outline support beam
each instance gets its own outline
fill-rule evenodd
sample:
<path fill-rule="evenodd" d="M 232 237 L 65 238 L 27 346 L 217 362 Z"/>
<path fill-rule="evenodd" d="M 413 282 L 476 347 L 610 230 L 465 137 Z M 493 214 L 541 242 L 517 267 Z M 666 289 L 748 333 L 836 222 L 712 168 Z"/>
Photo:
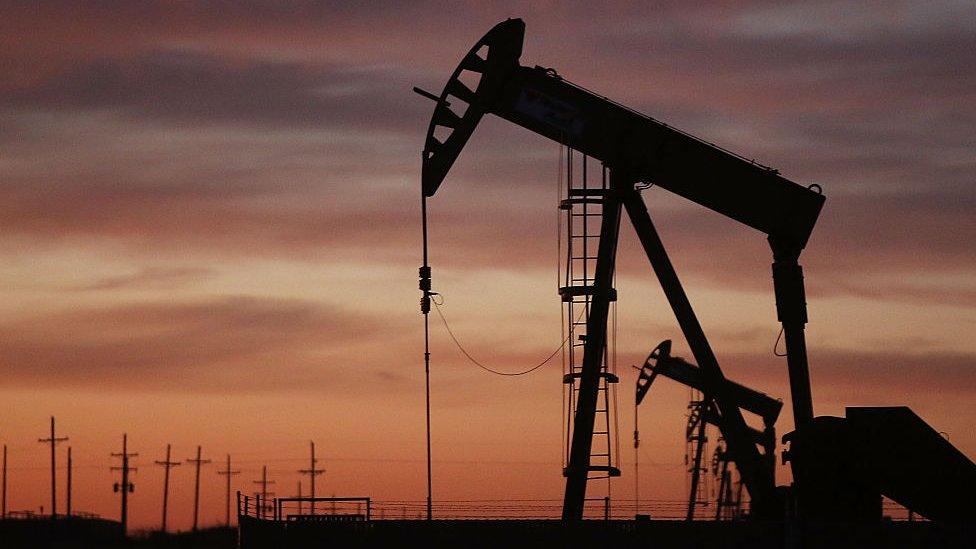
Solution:
<path fill-rule="evenodd" d="M 810 423 L 814 416 L 804 331 L 807 317 L 802 267 L 798 263 L 799 249 L 780 245 L 771 237 L 769 241 L 774 254 L 774 261 L 772 268 L 778 320 L 782 323 L 786 349 L 795 427 L 799 430 Z"/>
<path fill-rule="evenodd" d="M 581 520 L 583 516 L 587 480 L 589 472 L 593 433 L 602 359 L 605 351 L 607 326 L 621 213 L 621 204 L 617 190 L 630 185 L 630 179 L 625 172 L 610 169 L 610 191 L 604 196 L 598 254 L 593 283 L 595 292 L 592 297 L 587 320 L 583 362 L 569 460 L 565 473 L 567 477 L 562 516 L 563 520 Z"/>
<path fill-rule="evenodd" d="M 740 409 L 730 395 L 727 382 L 655 228 L 641 196 L 631 185 L 626 191 L 623 200 L 631 221 L 653 269 L 675 314 L 676 318 L 701 370 L 706 393 L 713 398 L 718 408 L 729 451 L 751 496 L 753 514 L 760 516 L 773 516 L 774 487 L 766 483 L 760 470 L 761 456 L 752 441 Z"/>

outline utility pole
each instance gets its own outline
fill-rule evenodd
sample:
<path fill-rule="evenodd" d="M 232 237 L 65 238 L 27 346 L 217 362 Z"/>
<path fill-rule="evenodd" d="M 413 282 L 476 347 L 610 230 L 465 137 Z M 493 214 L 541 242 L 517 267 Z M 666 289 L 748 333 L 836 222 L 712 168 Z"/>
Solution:
<path fill-rule="evenodd" d="M 123 434 L 123 445 L 121 453 L 112 453 L 111 457 L 120 457 L 123 464 L 119 467 L 114 466 L 109 469 L 121 471 L 122 476 L 121 483 L 114 483 L 114 492 L 121 492 L 121 506 L 120 517 L 121 527 L 123 538 L 126 534 L 127 530 L 128 494 L 134 491 L 134 484 L 129 481 L 129 472 L 138 470 L 129 466 L 129 458 L 138 456 L 138 453 L 127 453 L 127 434 Z"/>
<path fill-rule="evenodd" d="M 316 469 L 317 460 L 315 456 L 315 446 L 314 441 L 310 441 L 310 465 L 308 469 L 299 470 L 299 473 L 310 476 L 310 514 L 315 515 L 315 477 L 324 473 L 325 469 Z"/>
<path fill-rule="evenodd" d="M 301 499 L 303 497 L 302 490 L 302 484 L 300 479 L 297 484 L 297 498 L 299 499 L 298 504 L 298 514 L 302 516 L 303 510 L 303 503 Z"/>
<path fill-rule="evenodd" d="M 260 480 L 251 481 L 255 484 L 261 485 L 261 489 L 260 496 L 261 502 L 258 507 L 259 518 L 264 518 L 264 514 L 267 507 L 267 497 L 275 494 L 267 491 L 267 486 L 270 484 L 275 484 L 275 481 L 269 481 L 267 478 L 267 467 L 265 464 L 262 468 L 262 476 Z"/>
<path fill-rule="evenodd" d="M 226 459 L 226 469 L 221 471 L 217 471 L 218 474 L 226 476 L 226 514 L 225 523 L 226 527 L 230 528 L 230 513 L 231 491 L 231 476 L 238 475 L 242 472 L 239 470 L 231 470 L 231 458 L 230 454 L 227 454 Z"/>
<path fill-rule="evenodd" d="M 200 465 L 212 463 L 210 459 L 201 459 L 201 446 L 198 445 L 195 459 L 189 459 L 185 460 L 195 464 L 195 489 L 193 513 L 193 523 L 192 530 L 196 532 L 198 525 L 199 498 L 200 480 Z"/>
<path fill-rule="evenodd" d="M 2 485 L 2 514 L 0 514 L 0 518 L 6 518 L 7 512 L 7 445 L 3 444 Z"/>
<path fill-rule="evenodd" d="M 66 496 L 66 516 L 70 517 L 72 514 L 72 449 L 70 445 L 67 449 L 67 468 L 66 479 L 67 483 Z"/>
<path fill-rule="evenodd" d="M 179 466 L 181 462 L 175 462 L 171 461 L 171 445 L 167 443 L 166 452 L 166 456 L 164 461 L 155 461 L 156 464 L 164 467 L 164 484 L 163 499 L 162 514 L 161 531 L 165 533 L 166 529 L 168 504 L 168 494 L 170 471 L 171 467 Z"/>
<path fill-rule="evenodd" d="M 55 519 L 57 515 L 56 482 L 56 452 L 55 448 L 57 443 L 67 441 L 68 437 L 57 438 L 55 434 L 55 418 L 51 415 L 50 422 L 50 437 L 46 439 L 38 439 L 38 442 L 50 444 L 51 458 L 51 518 Z"/>

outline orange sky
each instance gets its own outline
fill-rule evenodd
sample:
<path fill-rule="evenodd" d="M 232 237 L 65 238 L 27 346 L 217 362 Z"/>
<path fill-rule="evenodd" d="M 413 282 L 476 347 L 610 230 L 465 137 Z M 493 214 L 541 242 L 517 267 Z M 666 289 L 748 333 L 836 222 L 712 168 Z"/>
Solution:
<path fill-rule="evenodd" d="M 816 413 L 841 415 L 845 405 L 908 405 L 971 457 L 975 455 L 976 319 L 976 209 L 972 192 L 976 13 L 965 3 L 888 4 L 768 3 L 756 0 L 691 8 L 682 3 L 624 3 L 594 12 L 585 5 L 392 6 L 303 2 L 284 8 L 272 3 L 238 7 L 140 2 L 109 8 L 0 2 L 0 396 L 5 404 L 0 439 L 10 447 L 9 509 L 48 507 L 47 425 L 52 413 L 75 451 L 75 509 L 117 517 L 109 452 L 118 452 L 123 431 L 139 455 L 131 522 L 136 528 L 158 525 L 163 469 L 152 465 L 172 442 L 177 460 L 189 458 L 198 443 L 215 462 L 229 452 L 244 471 L 234 485 L 250 492 L 266 463 L 281 495 L 292 495 L 313 438 L 327 470 L 319 485 L 322 493 L 416 500 L 424 498 L 422 326 L 417 307 L 419 158 L 431 104 L 409 92 L 413 84 L 437 92 L 462 54 L 495 22 L 517 15 L 528 24 L 522 64 L 552 66 L 569 79 L 782 171 L 795 182 L 821 184 L 829 198 L 804 256 L 810 319 L 808 338 Z M 495 118 L 486 118 L 430 206 L 433 280 L 453 329 L 472 353 L 500 370 L 535 364 L 560 343 L 560 314 L 555 282 L 557 146 Z M 432 316 L 434 495 L 442 499 L 562 498 L 559 364 L 515 380 L 488 375 L 466 362 Z M 765 237 L 654 188 L 644 196 L 727 376 L 787 401 L 778 431 L 791 429 L 785 361 L 771 355 L 777 329 Z M 691 356 L 628 226 L 624 227 L 618 262 L 621 442 L 624 476 L 613 488 L 618 498 L 632 495 L 632 369 L 661 339 L 676 339 L 676 354 Z M 661 381 L 642 407 L 641 496 L 681 500 L 685 389 Z M 185 465 L 173 471 L 170 525 L 185 529 L 190 523 L 193 472 Z M 223 484 L 215 463 L 204 468 L 202 522 L 223 518 Z"/>

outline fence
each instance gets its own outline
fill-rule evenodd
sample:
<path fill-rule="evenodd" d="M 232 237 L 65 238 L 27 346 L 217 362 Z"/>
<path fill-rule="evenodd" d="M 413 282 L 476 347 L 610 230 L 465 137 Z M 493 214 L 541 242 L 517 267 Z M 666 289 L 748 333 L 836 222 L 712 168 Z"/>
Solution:
<path fill-rule="evenodd" d="M 366 522 L 380 520 L 421 520 L 427 517 L 427 503 L 423 500 L 387 500 L 375 501 L 367 497 L 327 498 L 270 498 L 266 501 L 238 493 L 238 515 L 263 520 L 317 522 Z M 562 499 L 523 499 L 483 500 L 435 500 L 431 505 L 433 518 L 440 520 L 555 520 L 561 517 Z M 686 518 L 687 501 L 653 499 L 608 501 L 602 498 L 585 501 L 584 514 L 586 519 L 632 520 L 639 515 L 644 515 L 653 520 L 682 520 Z M 884 517 L 895 521 L 920 520 L 917 515 L 912 516 L 908 510 L 887 498 L 883 503 Z M 715 520 L 715 503 L 697 505 L 695 520 Z M 748 501 L 742 507 L 743 516 L 748 513 Z"/>

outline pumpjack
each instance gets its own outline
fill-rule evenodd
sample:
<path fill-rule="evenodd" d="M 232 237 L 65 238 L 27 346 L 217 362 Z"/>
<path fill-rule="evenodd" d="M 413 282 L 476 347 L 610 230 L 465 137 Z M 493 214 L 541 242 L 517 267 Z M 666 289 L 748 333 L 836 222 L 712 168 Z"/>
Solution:
<path fill-rule="evenodd" d="M 436 102 L 422 154 L 422 190 L 424 203 L 435 194 L 483 116 L 492 114 L 602 162 L 610 177 L 607 188 L 571 191 L 568 200 L 601 204 L 602 215 L 595 271 L 591 284 L 566 290 L 591 296 L 568 466 L 562 516 L 567 520 L 582 519 L 588 477 L 601 361 L 605 352 L 609 304 L 616 299 L 613 278 L 620 222 L 625 209 L 697 364 L 694 369 L 727 446 L 727 457 L 733 462 L 750 497 L 752 518 L 781 519 L 785 508 L 795 508 L 802 517 L 826 513 L 844 517 L 879 517 L 882 493 L 932 519 L 951 519 L 974 510 L 972 500 L 953 502 L 936 488 L 952 486 L 957 494 L 976 492 L 976 466 L 906 408 L 848 408 L 848 418 L 814 417 L 804 332 L 807 319 L 803 273 L 799 260 L 826 200 L 819 185 L 803 186 L 783 177 L 778 171 L 714 145 L 569 82 L 551 68 L 520 65 L 525 26 L 521 19 L 510 19 L 497 24 L 467 52 L 438 96 L 415 87 L 415 91 Z M 651 183 L 765 234 L 772 251 L 772 275 L 778 321 L 782 324 L 795 429 L 784 438 L 791 446 L 784 454 L 793 469 L 794 484 L 789 507 L 769 475 L 769 461 L 741 414 L 745 402 L 736 385 L 726 379 L 660 239 L 639 191 Z M 889 452 L 881 470 L 864 471 L 863 462 L 878 468 L 880 447 Z M 429 267 L 425 265 L 421 282 L 429 288 Z M 920 477 L 905 475 L 906 469 L 928 471 Z"/>
<path fill-rule="evenodd" d="M 701 369 L 679 357 L 671 356 L 671 340 L 665 340 L 652 350 L 639 371 L 636 387 L 636 400 L 638 404 L 644 399 L 658 375 L 671 379 L 702 393 L 703 397 L 691 411 L 688 430 L 698 429 L 698 437 L 703 438 L 705 424 L 717 425 L 724 441 L 727 437 L 718 407 L 707 391 Z M 760 450 L 761 459 L 756 468 L 762 476 L 761 484 L 771 487 L 775 486 L 775 454 L 776 448 L 775 423 L 783 406 L 781 401 L 730 380 L 726 379 L 727 393 L 741 410 L 752 413 L 762 419 L 762 430 L 747 426 L 747 431 L 752 444 Z M 693 457 L 691 491 L 689 498 L 687 518 L 692 520 L 697 499 L 697 489 L 703 446 L 700 442 Z M 728 455 L 723 449 L 721 453 L 724 463 L 723 478 L 727 472 Z M 723 496 L 722 488 L 732 488 L 723 484 L 718 493 Z"/>

